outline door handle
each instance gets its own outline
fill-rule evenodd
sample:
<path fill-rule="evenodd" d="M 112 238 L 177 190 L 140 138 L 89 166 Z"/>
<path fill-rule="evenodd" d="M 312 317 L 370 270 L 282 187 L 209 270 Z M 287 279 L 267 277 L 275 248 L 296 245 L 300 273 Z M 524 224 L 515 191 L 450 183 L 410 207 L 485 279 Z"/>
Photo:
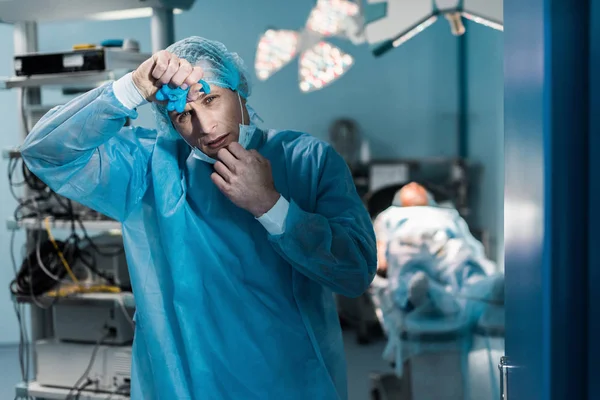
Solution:
<path fill-rule="evenodd" d="M 508 360 L 506 356 L 502 356 L 498 365 L 499 370 L 500 374 L 500 400 L 508 400 L 508 371 L 509 367 Z"/>

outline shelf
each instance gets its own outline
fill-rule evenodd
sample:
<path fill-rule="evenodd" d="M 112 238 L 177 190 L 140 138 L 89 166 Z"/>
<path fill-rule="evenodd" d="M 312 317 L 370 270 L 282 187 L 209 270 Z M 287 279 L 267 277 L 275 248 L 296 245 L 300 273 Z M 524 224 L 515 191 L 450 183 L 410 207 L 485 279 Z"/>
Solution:
<path fill-rule="evenodd" d="M 85 228 L 88 233 L 95 232 L 109 232 L 117 234 L 120 234 L 121 230 L 121 223 L 113 220 L 87 220 L 82 221 Z M 6 225 L 9 230 L 21 229 L 27 229 L 32 230 L 45 229 L 45 224 L 37 218 L 26 218 L 19 221 L 12 219 L 7 220 Z M 70 230 L 72 222 L 69 220 L 58 220 L 50 219 L 50 226 L 52 230 Z M 78 230 L 79 228 L 79 223 L 75 223 Z"/>
<path fill-rule="evenodd" d="M 21 156 L 19 148 L 6 148 L 2 150 L 2 157 L 3 159 L 7 159 L 20 158 Z"/>
<path fill-rule="evenodd" d="M 135 303 L 133 295 L 131 292 L 124 292 L 120 293 L 77 293 L 67 296 L 58 298 L 46 296 L 36 297 L 35 302 L 44 306 L 53 304 L 55 302 L 62 304 L 72 304 L 90 306 L 104 305 L 108 302 L 117 302 L 128 308 L 135 308 Z M 13 301 L 20 303 L 33 303 L 31 296 L 23 295 L 13 295 Z"/>
<path fill-rule="evenodd" d="M 99 84 L 103 82 L 118 79 L 120 75 L 112 71 L 96 71 L 94 72 L 82 72 L 59 74 L 37 75 L 27 77 L 23 76 L 7 77 L 0 78 L 0 89 L 24 88 L 28 88 L 44 86 L 73 87 L 85 87 Z"/>
<path fill-rule="evenodd" d="M 16 392 L 17 398 L 37 398 L 47 400 L 65 400 L 70 391 L 69 389 L 56 388 L 44 386 L 41 385 L 35 381 L 27 383 L 19 383 L 16 387 Z M 93 392 L 82 390 L 77 398 L 80 400 L 105 400 L 110 397 L 111 400 L 129 400 L 130 396 L 123 395 L 111 394 L 107 392 Z"/>

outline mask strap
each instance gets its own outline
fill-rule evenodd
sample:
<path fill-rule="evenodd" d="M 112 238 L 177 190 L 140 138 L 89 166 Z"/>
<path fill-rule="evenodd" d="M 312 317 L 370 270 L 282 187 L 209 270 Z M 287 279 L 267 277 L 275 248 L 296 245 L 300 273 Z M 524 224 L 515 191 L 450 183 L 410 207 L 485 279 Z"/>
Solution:
<path fill-rule="evenodd" d="M 240 108 L 242 119 L 242 125 L 247 125 L 244 123 L 244 119 L 243 106 L 241 101 L 241 97 L 238 91 L 237 93 L 240 106 Z"/>

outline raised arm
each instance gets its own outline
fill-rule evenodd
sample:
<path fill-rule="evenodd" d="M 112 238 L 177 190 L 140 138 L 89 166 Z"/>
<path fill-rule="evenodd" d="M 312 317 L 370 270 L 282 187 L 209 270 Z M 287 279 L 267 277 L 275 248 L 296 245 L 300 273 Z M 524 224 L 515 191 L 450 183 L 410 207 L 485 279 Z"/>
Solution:
<path fill-rule="evenodd" d="M 144 62 L 132 73 L 111 84 L 107 84 L 76 98 L 65 105 L 52 110 L 38 122 L 23 144 L 21 153 L 28 168 L 54 191 L 120 221 L 124 221 L 135 206 L 139 203 L 145 192 L 151 156 L 156 138 L 156 132 L 140 128 L 123 127 L 127 117 L 137 118 L 136 107 L 148 101 L 154 101 L 157 90 L 166 83 L 178 87 L 184 84 L 192 88 L 188 91 L 187 100 L 193 101 L 200 95 L 196 89 L 204 71 L 199 67 L 192 67 L 188 62 L 165 51 L 160 51 Z"/>
<path fill-rule="evenodd" d="M 76 98 L 65 105 L 53 109 L 39 121 L 27 137 L 21 148 L 21 154 L 28 168 L 57 193 L 83 204 L 120 221 L 124 220 L 131 209 L 143 196 L 146 186 L 146 176 L 153 142 L 154 132 L 139 128 L 123 127 L 127 117 L 135 118 L 137 113 L 123 105 L 115 96 L 112 84 L 107 84 Z"/>

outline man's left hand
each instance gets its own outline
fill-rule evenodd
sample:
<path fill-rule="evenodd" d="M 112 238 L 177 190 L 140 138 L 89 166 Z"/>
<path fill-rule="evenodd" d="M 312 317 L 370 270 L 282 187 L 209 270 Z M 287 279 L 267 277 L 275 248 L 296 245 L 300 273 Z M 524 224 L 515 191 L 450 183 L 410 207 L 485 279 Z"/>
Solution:
<path fill-rule="evenodd" d="M 246 151 L 239 143 L 235 142 L 217 152 L 218 161 L 214 165 L 215 172 L 211 173 L 211 179 L 220 190 L 236 205 L 252 213 L 255 217 L 259 217 L 269 211 L 279 199 L 280 195 L 275 189 L 270 162 L 255 150 Z"/>

